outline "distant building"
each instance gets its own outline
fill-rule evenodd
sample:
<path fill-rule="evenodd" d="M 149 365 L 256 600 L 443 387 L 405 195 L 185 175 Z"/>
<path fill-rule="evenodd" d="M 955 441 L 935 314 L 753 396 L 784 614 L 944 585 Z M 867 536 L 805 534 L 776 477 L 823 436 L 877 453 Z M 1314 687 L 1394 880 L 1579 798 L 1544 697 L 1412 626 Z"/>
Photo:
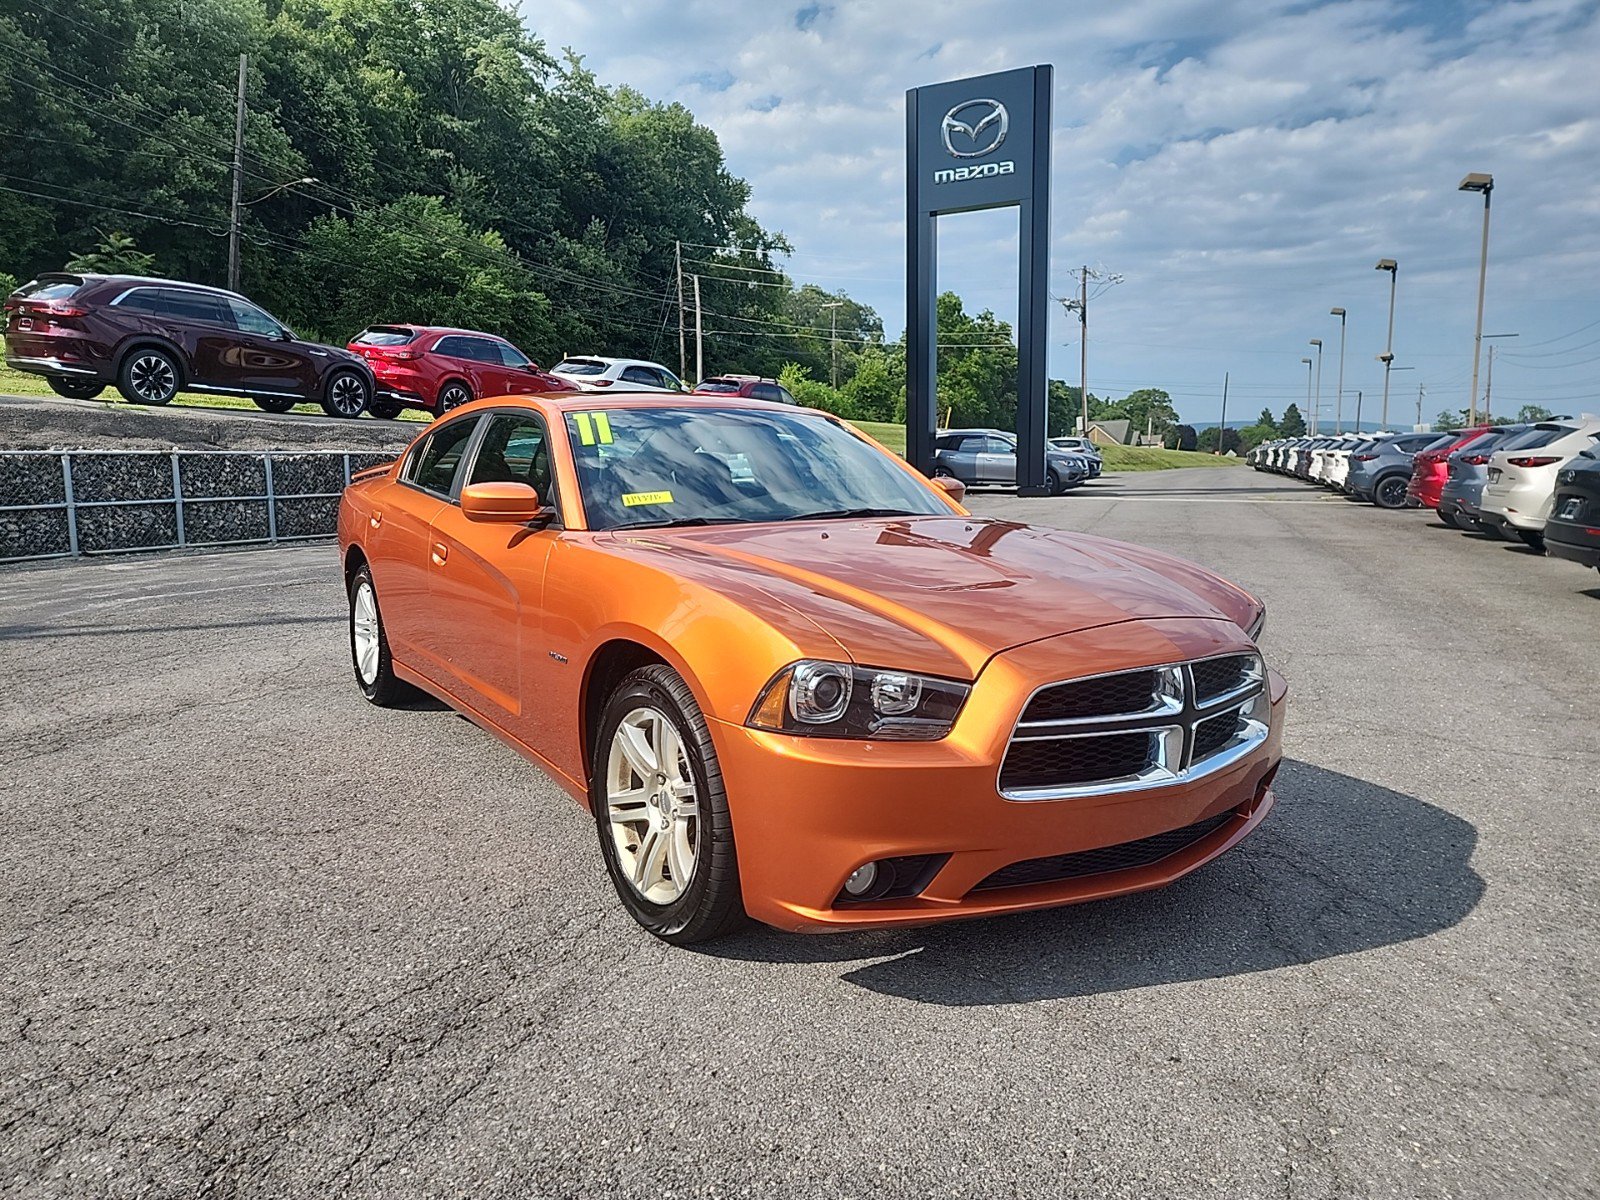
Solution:
<path fill-rule="evenodd" d="M 1130 443 L 1131 422 L 1125 419 L 1114 420 L 1090 420 L 1086 437 L 1092 442 L 1102 445 L 1125 445 Z"/>

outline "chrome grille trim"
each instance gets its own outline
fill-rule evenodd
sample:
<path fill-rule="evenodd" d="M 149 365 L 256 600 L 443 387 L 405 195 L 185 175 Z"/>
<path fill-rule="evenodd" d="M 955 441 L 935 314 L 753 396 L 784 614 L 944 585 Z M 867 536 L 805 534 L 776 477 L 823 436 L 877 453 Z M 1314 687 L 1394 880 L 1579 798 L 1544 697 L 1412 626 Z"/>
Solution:
<path fill-rule="evenodd" d="M 1201 659 L 1053 682 L 1037 687 L 1025 703 L 1000 764 L 996 789 L 1005 800 L 1031 802 L 1125 793 L 1187 782 L 1225 769 L 1254 751 L 1270 735 L 1270 702 L 1267 696 L 1265 665 L 1258 653 L 1237 651 Z M 1006 786 L 1005 779 L 1013 748 L 1020 743 L 1067 742 L 1142 732 L 1151 734 L 1152 751 L 1143 770 L 1107 778 L 1056 784 Z M 1060 685 L 1158 669 L 1163 683 L 1152 706 L 1142 711 L 1094 717 L 1036 721 L 1023 720 L 1040 693 Z M 1194 665 L 1223 659 L 1249 657 L 1242 683 L 1202 700 L 1197 694 Z M 1232 713 L 1238 726 L 1230 737 L 1203 755 L 1195 755 L 1197 728 L 1204 722 L 1215 721 Z M 1168 683 L 1176 680 L 1176 694 L 1168 690 Z"/>

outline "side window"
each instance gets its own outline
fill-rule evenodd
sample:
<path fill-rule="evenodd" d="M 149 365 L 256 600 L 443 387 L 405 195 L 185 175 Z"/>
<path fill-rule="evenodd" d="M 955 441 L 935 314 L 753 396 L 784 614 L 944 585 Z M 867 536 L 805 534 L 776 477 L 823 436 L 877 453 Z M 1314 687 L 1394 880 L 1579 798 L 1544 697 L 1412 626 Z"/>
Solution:
<path fill-rule="evenodd" d="M 684 390 L 682 383 L 670 370 L 662 369 L 658 373 L 661 377 L 662 385 L 669 390 L 676 391 L 680 391 Z"/>
<path fill-rule="evenodd" d="M 163 294 L 163 312 L 176 320 L 201 322 L 229 326 L 233 325 L 231 313 L 226 310 L 221 298 L 204 294 L 167 289 Z"/>
<path fill-rule="evenodd" d="M 753 398 L 771 402 L 781 402 L 781 397 L 778 390 L 775 386 L 766 384 L 757 384 L 752 386 L 751 391 Z"/>
<path fill-rule="evenodd" d="M 777 399 L 782 403 L 790 405 L 797 405 L 798 401 L 789 391 L 780 385 L 775 388 L 778 394 Z"/>
<path fill-rule="evenodd" d="M 659 375 L 655 372 L 646 368 L 635 366 L 627 366 L 622 372 L 620 378 L 624 381 L 655 387 L 662 386 Z"/>
<path fill-rule="evenodd" d="M 151 288 L 139 288 L 131 291 L 124 296 L 116 306 L 121 309 L 142 313 L 156 313 L 162 311 L 160 292 Z"/>
<path fill-rule="evenodd" d="M 964 453 L 981 453 L 986 451 L 987 438 L 969 436 L 961 439 L 959 450 Z"/>
<path fill-rule="evenodd" d="M 1012 455 L 1016 452 L 1012 444 L 1000 438 L 988 437 L 983 440 L 982 452 L 999 455 Z"/>
<path fill-rule="evenodd" d="M 502 365 L 502 357 L 497 343 L 483 338 L 470 338 L 464 340 L 468 343 L 465 356 L 473 360 L 496 366 Z"/>
<path fill-rule="evenodd" d="M 438 341 L 434 348 L 434 352 L 444 356 L 458 358 L 471 358 L 470 347 L 464 346 L 468 339 L 458 336 L 446 336 Z"/>
<path fill-rule="evenodd" d="M 228 299 L 227 304 L 231 311 L 233 321 L 241 331 L 269 337 L 277 337 L 282 329 L 279 323 L 262 311 L 254 306 L 238 300 Z"/>
<path fill-rule="evenodd" d="M 549 503 L 552 478 L 545 426 L 541 419 L 530 413 L 502 413 L 491 416 L 470 473 L 468 483 L 507 482 L 526 483 L 535 488 L 542 499 Z"/>
<path fill-rule="evenodd" d="M 449 422 L 432 432 L 413 454 L 406 471 L 406 481 L 444 498 L 450 495 L 466 447 L 479 420 L 475 418 Z"/>
<path fill-rule="evenodd" d="M 507 343 L 500 342 L 491 344 L 497 349 L 502 364 L 507 367 L 519 369 L 531 366 L 531 361 L 518 350 Z"/>
<path fill-rule="evenodd" d="M 960 439 L 956 437 L 947 436 L 937 437 L 935 443 L 935 449 L 941 451 L 953 451 L 959 448 Z"/>

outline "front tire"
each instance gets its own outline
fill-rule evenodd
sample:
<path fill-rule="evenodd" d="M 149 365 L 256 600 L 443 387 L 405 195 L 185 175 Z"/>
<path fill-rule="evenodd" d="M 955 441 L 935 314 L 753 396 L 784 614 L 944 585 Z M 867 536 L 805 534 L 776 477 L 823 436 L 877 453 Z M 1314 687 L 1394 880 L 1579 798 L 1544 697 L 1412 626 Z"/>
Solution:
<path fill-rule="evenodd" d="M 604 862 L 622 904 L 644 929 L 670 943 L 683 946 L 724 935 L 744 920 L 733 832 L 722 778 L 707 724 L 690 689 L 672 668 L 656 663 L 630 673 L 607 700 L 596 738 L 589 791 Z"/>
<path fill-rule="evenodd" d="M 1393 474 L 1378 481 L 1374 490 L 1373 501 L 1378 507 L 1391 510 L 1406 507 L 1408 479 L 1401 474 Z"/>
<path fill-rule="evenodd" d="M 373 400 L 369 406 L 369 410 L 373 417 L 384 420 L 393 420 L 398 418 L 403 410 L 403 405 L 394 401 L 382 400 Z"/>
<path fill-rule="evenodd" d="M 329 416 L 346 419 L 357 418 L 366 410 L 372 399 L 371 386 L 358 374 L 351 371 L 342 371 L 333 375 L 328 381 L 322 401 L 322 407 Z"/>
<path fill-rule="evenodd" d="M 358 687 L 369 702 L 382 707 L 391 707 L 415 697 L 417 690 L 394 675 L 392 659 L 369 565 L 363 563 L 350 579 L 348 592 L 349 606 L 349 631 L 353 668 Z"/>
<path fill-rule="evenodd" d="M 119 371 L 118 390 L 128 402 L 141 405 L 166 405 L 175 397 L 179 389 L 180 377 L 178 365 L 167 352 L 151 348 L 142 348 L 134 351 L 125 358 Z"/>
<path fill-rule="evenodd" d="M 50 376 L 46 378 L 47 384 L 56 394 L 66 398 L 87 400 L 96 398 L 102 393 L 106 385 L 98 380 L 64 377 Z"/>
<path fill-rule="evenodd" d="M 281 415 L 290 411 L 296 403 L 295 399 L 286 397 L 264 396 L 256 396 L 251 399 L 261 409 L 269 413 Z"/>
<path fill-rule="evenodd" d="M 1047 469 L 1047 485 L 1049 492 L 1052 496 L 1058 496 L 1064 493 L 1066 487 L 1060 475 L 1054 468 Z"/>

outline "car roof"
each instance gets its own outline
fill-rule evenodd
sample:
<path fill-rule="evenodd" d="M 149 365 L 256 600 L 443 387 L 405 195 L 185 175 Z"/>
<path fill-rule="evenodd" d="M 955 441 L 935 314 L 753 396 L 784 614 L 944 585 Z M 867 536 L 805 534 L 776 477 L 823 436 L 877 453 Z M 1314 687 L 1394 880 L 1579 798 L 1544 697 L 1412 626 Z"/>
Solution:
<path fill-rule="evenodd" d="M 62 271 L 52 272 L 42 272 L 35 276 L 35 280 L 55 279 L 60 280 L 76 279 L 85 284 L 111 283 L 129 286 L 156 286 L 173 287 L 225 296 L 253 303 L 239 293 L 216 287 L 177 279 L 121 274 L 108 274 Z"/>
<path fill-rule="evenodd" d="M 591 354 L 578 353 L 576 354 L 564 354 L 559 361 L 587 361 L 603 363 L 609 366 L 615 365 L 630 366 L 635 365 L 670 370 L 663 365 L 655 361 L 632 358 L 622 358 Z"/>
<path fill-rule="evenodd" d="M 561 411 L 589 411 L 614 408 L 642 408 L 704 410 L 747 409 L 755 411 L 806 412 L 838 419 L 824 410 L 728 394 L 703 394 L 644 391 L 636 392 L 608 389 L 602 392 L 562 392 L 513 397 L 508 399 L 534 401 Z M 505 397 L 495 403 L 506 403 Z"/>

